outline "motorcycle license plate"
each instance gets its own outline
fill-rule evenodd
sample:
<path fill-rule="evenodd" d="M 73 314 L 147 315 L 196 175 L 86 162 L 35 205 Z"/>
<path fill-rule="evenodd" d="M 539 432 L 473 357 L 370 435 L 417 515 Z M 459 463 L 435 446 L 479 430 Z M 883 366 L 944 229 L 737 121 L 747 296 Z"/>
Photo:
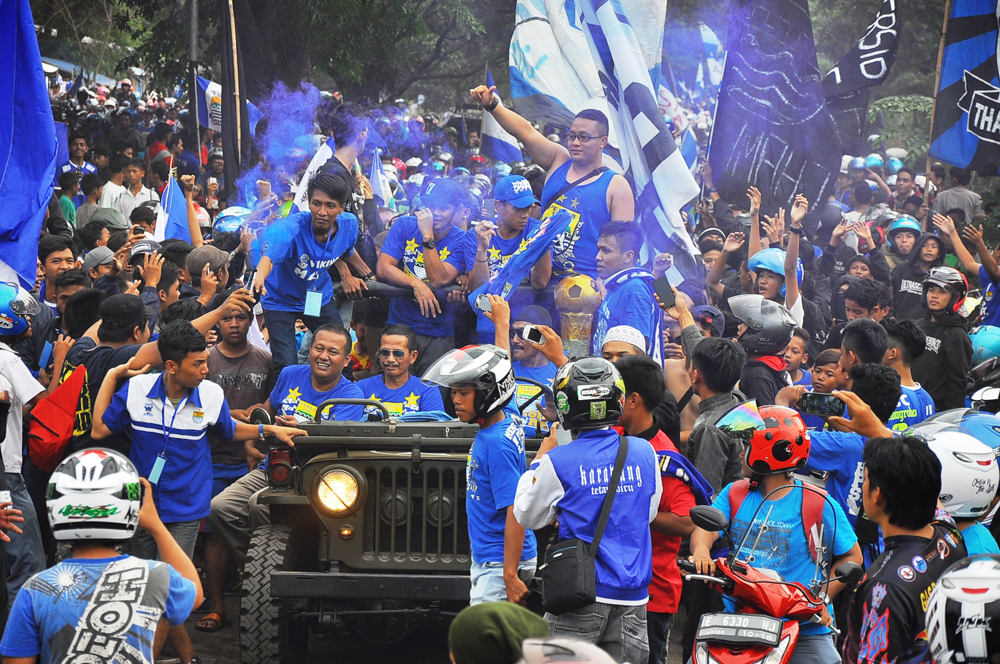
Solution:
<path fill-rule="evenodd" d="M 717 614 L 706 614 L 701 617 L 695 640 L 710 642 L 719 642 L 734 645 L 764 645 L 776 648 L 780 640 L 783 624 L 781 620 L 765 615 L 721 613 Z"/>

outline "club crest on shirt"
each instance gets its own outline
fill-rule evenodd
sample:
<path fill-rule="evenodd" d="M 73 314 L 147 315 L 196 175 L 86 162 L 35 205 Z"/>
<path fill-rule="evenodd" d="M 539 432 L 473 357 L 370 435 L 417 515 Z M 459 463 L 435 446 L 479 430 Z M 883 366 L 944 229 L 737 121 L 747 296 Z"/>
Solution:
<path fill-rule="evenodd" d="M 148 417 L 152 415 L 152 411 L 154 406 L 153 402 L 147 401 L 144 405 L 144 411 L 143 416 Z"/>
<path fill-rule="evenodd" d="M 193 412 L 192 418 L 194 423 L 198 424 L 202 424 L 204 420 L 204 412 L 201 408 L 196 408 Z"/>

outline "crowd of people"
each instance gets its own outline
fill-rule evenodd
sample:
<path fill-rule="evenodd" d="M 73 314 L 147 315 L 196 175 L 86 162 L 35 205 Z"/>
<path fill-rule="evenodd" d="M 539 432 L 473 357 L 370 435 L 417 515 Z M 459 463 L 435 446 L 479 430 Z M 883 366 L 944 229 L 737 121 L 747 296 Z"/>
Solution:
<path fill-rule="evenodd" d="M 453 623 L 450 644 L 455 662 L 540 661 L 546 647 L 560 647 L 619 662 L 662 664 L 682 597 L 686 612 L 683 661 L 692 656 L 699 615 L 734 608 L 697 583 L 684 583 L 676 561 L 689 556 L 701 573 L 713 573 L 721 548 L 720 533 L 695 526 L 690 513 L 697 504 L 721 509 L 743 559 L 807 586 L 848 561 L 868 568 L 857 589 L 830 582 L 817 620 L 802 622 L 792 663 L 932 661 L 977 661 L 972 637 L 999 648 L 1000 615 L 989 609 L 958 631 L 925 621 L 925 611 L 955 612 L 931 591 L 950 565 L 970 554 L 1000 554 L 992 519 L 1000 476 L 993 450 L 1000 442 L 984 411 L 933 426 L 920 424 L 937 413 L 965 411 L 971 366 L 1000 355 L 999 254 L 984 243 L 985 214 L 967 171 L 936 164 L 926 174 L 884 156 L 846 157 L 833 196 L 764 213 L 756 187 L 739 200 L 721 199 L 707 164 L 698 173 L 704 190 L 689 220 L 705 271 L 678 279 L 669 253 L 641 260 L 645 238 L 629 181 L 603 166 L 609 121 L 600 111 L 581 111 L 565 131 L 537 128 L 481 85 L 471 98 L 523 145 L 524 162 L 505 164 L 486 158 L 477 133 L 439 125 L 404 102 L 377 111 L 331 99 L 318 110 L 317 127 L 336 142 L 332 157 L 312 174 L 275 168 L 257 182 L 258 202 L 245 208 L 238 187 L 226 185 L 219 138 L 165 104 L 142 103 L 125 80 L 74 128 L 38 246 L 38 273 L 34 291 L 0 284 L 0 382 L 11 408 L 1 451 L 9 510 L 0 514 L 6 549 L 1 606 L 11 611 L 0 650 L 5 657 L 57 661 L 114 647 L 150 663 L 165 641 L 182 664 L 199 658 L 182 622 L 205 601 L 197 629 L 214 633 L 230 624 L 223 599 L 227 566 L 243 567 L 253 528 L 266 523 L 264 439 L 292 443 L 306 422 L 380 420 L 381 409 L 352 405 L 318 408 L 328 398 L 376 399 L 394 417 L 434 414 L 480 425 L 468 459 L 467 509 L 472 562 L 470 608 Z M 595 541 L 596 600 L 538 618 L 525 608 L 549 552 L 534 532 L 557 522 L 557 540 Z M 154 240 L 158 205 L 172 176 L 184 190 L 190 239 Z M 571 220 L 517 282 L 489 289 L 556 214 Z M 143 608 L 144 621 L 99 620 L 103 609 L 124 596 Z M 822 484 L 828 497 L 811 518 L 798 486 Z M 379 205 L 367 176 L 378 158 L 391 192 Z M 756 413 L 757 428 L 743 436 L 726 426 L 733 412 Z M 204 584 L 191 559 L 202 536 Z M 254 409 L 264 409 L 276 424 L 249 424 Z M 525 438 L 543 439 L 529 467 Z M 1000 577 L 1000 559 L 988 559 L 991 582 Z M 54 414 L 74 413 L 61 432 Z M 567 313 L 590 317 L 582 329 Z M 586 352 L 568 357 L 574 341 Z"/>

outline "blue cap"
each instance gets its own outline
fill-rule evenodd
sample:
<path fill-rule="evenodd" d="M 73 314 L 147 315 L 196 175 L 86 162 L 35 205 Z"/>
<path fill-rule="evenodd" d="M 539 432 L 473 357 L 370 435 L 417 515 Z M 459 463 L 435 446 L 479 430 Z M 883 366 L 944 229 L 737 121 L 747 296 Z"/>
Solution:
<path fill-rule="evenodd" d="M 466 200 L 466 189 L 458 183 L 448 178 L 435 178 L 426 187 L 420 196 L 423 203 L 428 206 L 435 204 L 440 204 L 452 206 L 458 205 Z"/>
<path fill-rule="evenodd" d="M 691 313 L 694 319 L 699 322 L 712 328 L 718 337 L 722 337 L 725 329 L 725 316 L 717 307 L 710 305 L 701 305 L 694 308 Z"/>
<path fill-rule="evenodd" d="M 499 180 L 494 187 L 494 196 L 495 200 L 508 203 L 517 208 L 523 209 L 529 207 L 534 204 L 538 204 L 538 200 L 534 196 L 530 184 L 527 179 L 519 175 L 508 175 Z"/>

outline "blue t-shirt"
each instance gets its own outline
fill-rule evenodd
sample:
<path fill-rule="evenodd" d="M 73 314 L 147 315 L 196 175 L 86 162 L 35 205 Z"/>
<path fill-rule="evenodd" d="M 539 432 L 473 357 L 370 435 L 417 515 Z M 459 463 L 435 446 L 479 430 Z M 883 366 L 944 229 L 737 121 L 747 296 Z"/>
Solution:
<path fill-rule="evenodd" d="M 322 304 L 328 304 L 333 297 L 333 287 L 329 270 L 340 257 L 351 252 L 358 236 L 358 220 L 353 214 L 344 212 L 337 217 L 336 232 L 331 235 L 325 243 L 318 243 L 313 232 L 311 211 L 293 214 L 268 226 L 264 238 L 264 254 L 273 262 L 273 268 L 265 282 L 267 292 L 261 303 L 265 310 L 286 311 L 300 313 L 304 312 L 307 292 L 313 289 L 322 293 Z"/>
<path fill-rule="evenodd" d="M 655 300 L 651 283 L 645 279 L 633 278 L 616 286 L 608 285 L 613 276 L 605 282 L 608 292 L 603 302 L 599 306 L 595 315 L 596 322 L 592 339 L 591 347 L 593 354 L 600 356 L 605 337 L 609 329 L 621 325 L 628 325 L 638 330 L 646 340 L 647 348 L 641 350 L 648 350 L 653 344 L 657 319 L 662 313 Z"/>
<path fill-rule="evenodd" d="M 802 385 L 811 388 L 812 384 L 812 375 L 810 371 L 806 369 L 802 369 L 802 377 L 798 380 L 793 383 L 795 386 Z M 811 389 L 808 391 L 812 391 Z"/>
<path fill-rule="evenodd" d="M 811 445 L 807 465 L 808 469 L 823 471 L 828 473 L 825 487 L 831 498 L 843 509 L 852 529 L 862 508 L 862 487 L 864 479 L 864 465 L 862 453 L 866 438 L 858 434 L 850 432 L 814 431 L 810 433 Z"/>
<path fill-rule="evenodd" d="M 984 268 L 980 266 L 979 273 L 980 287 L 983 294 L 983 299 L 981 325 L 992 325 L 996 326 L 1000 325 L 1000 298 L 995 297 L 997 293 L 997 283 L 992 281 Z"/>
<path fill-rule="evenodd" d="M 505 418 L 497 423 L 482 429 L 476 435 L 467 460 L 467 503 L 468 525 L 473 561 L 478 564 L 504 561 L 504 535 L 508 507 L 513 505 L 518 481 L 527 469 L 523 430 L 515 408 L 508 405 L 504 410 Z M 526 530 L 521 560 L 529 560 L 537 556 L 536 541 L 532 530 Z"/>
<path fill-rule="evenodd" d="M 575 186 L 557 198 L 554 197 L 564 187 L 574 181 L 566 178 L 574 162 L 568 160 L 553 171 L 545 182 L 542 194 L 543 220 L 563 209 L 570 213 L 571 221 L 567 230 L 556 238 L 553 247 L 553 275 L 559 279 L 573 273 L 583 274 L 595 279 L 598 277 L 596 262 L 600 226 L 612 219 L 607 200 L 607 192 L 615 173 L 607 169 L 594 181 Z"/>
<path fill-rule="evenodd" d="M 406 274 L 427 282 L 427 277 L 424 262 L 422 243 L 422 236 L 415 217 L 407 216 L 396 220 L 389 231 L 382 248 L 382 252 L 399 261 L 399 268 Z M 454 331 L 448 316 L 444 312 L 435 318 L 427 318 L 421 314 L 419 305 L 415 300 L 408 298 L 393 298 L 390 303 L 388 324 L 404 324 L 411 328 L 416 334 L 437 337 L 448 337 L 453 335 Z M 453 225 L 446 237 L 436 241 L 437 252 L 441 261 L 455 267 L 460 273 L 465 270 L 463 246 L 465 234 L 461 229 Z"/>
<path fill-rule="evenodd" d="M 972 525 L 961 531 L 964 539 L 968 555 L 971 556 L 979 554 L 993 554 L 1000 555 L 1000 547 L 988 528 L 978 522 L 974 522 Z"/>
<path fill-rule="evenodd" d="M 895 409 L 887 424 L 887 428 L 897 432 L 901 432 L 921 422 L 935 413 L 935 405 L 933 399 L 927 391 L 918 385 L 915 389 L 901 385 L 902 393 Z"/>
<path fill-rule="evenodd" d="M 294 416 L 300 423 L 313 421 L 318 407 L 325 400 L 335 398 L 363 399 L 364 396 L 358 386 L 342 376 L 332 389 L 321 393 L 314 389 L 311 377 L 311 367 L 307 365 L 292 365 L 283 368 L 269 397 L 271 405 L 277 415 Z M 363 406 L 342 404 L 329 407 L 323 412 L 321 419 L 340 421 L 365 421 Z"/>
<path fill-rule="evenodd" d="M 125 556 L 104 559 L 69 559 L 32 577 L 25 583 L 14 602 L 0 646 L 3 656 L 14 658 L 38 657 L 40 664 L 69 661 L 138 662 L 153 664 L 153 641 L 159 621 L 164 618 L 172 626 L 181 625 L 191 613 L 196 595 L 195 586 L 166 563 Z"/>
<path fill-rule="evenodd" d="M 811 558 L 802 520 L 802 490 L 793 490 L 780 499 L 772 499 L 758 511 L 764 495 L 758 490 L 750 491 L 738 509 L 735 518 L 731 513 L 729 494 L 731 484 L 725 487 L 715 499 L 713 506 L 721 510 L 731 523 L 731 536 L 738 546 L 747 530 L 752 530 L 740 550 L 739 559 L 744 560 L 754 559 L 753 566 L 759 570 L 773 570 L 787 581 L 797 581 L 809 586 L 815 575 L 815 564 Z M 841 507 L 827 500 L 823 511 L 824 543 L 832 553 L 834 559 L 849 552 L 858 540 Z M 827 627 L 800 621 L 800 633 L 804 635 L 825 634 L 831 630 Z M 735 612 L 735 604 L 730 598 L 725 597 L 727 611 Z M 757 538 L 764 524 L 768 529 Z"/>
<path fill-rule="evenodd" d="M 360 381 L 356 384 L 364 398 L 375 399 L 379 401 L 388 409 L 390 416 L 395 417 L 412 412 L 444 411 L 444 406 L 440 389 L 434 386 L 423 384 L 419 378 L 411 375 L 403 386 L 393 389 L 387 387 L 381 375 L 376 375 Z M 365 416 L 375 416 L 379 420 L 382 414 L 381 410 L 373 406 L 369 406 L 364 409 Z"/>
<path fill-rule="evenodd" d="M 492 282 L 497 276 L 503 266 L 507 264 L 510 258 L 536 231 L 541 222 L 530 217 L 525 227 L 516 237 L 509 239 L 500 238 L 499 232 L 494 233 L 487 250 L 489 275 L 488 282 Z M 463 253 L 466 269 L 471 272 L 475 264 L 475 259 L 478 247 L 478 242 L 475 229 L 472 228 L 464 234 L 463 245 Z M 495 339 L 495 326 L 478 309 L 474 309 L 477 316 L 477 330 L 479 342 L 493 344 Z M 511 284 L 516 288 L 519 284 Z"/>
<path fill-rule="evenodd" d="M 545 397 L 540 397 L 532 403 L 530 407 L 520 415 L 524 423 L 524 434 L 526 438 L 547 435 L 551 425 L 542 414 L 540 409 Z M 514 377 L 531 379 L 551 387 L 557 369 L 556 365 L 550 362 L 538 367 L 526 367 L 519 361 L 514 361 L 513 366 Z M 518 382 L 514 400 L 519 408 L 542 390 L 538 387 L 531 384 Z"/>

